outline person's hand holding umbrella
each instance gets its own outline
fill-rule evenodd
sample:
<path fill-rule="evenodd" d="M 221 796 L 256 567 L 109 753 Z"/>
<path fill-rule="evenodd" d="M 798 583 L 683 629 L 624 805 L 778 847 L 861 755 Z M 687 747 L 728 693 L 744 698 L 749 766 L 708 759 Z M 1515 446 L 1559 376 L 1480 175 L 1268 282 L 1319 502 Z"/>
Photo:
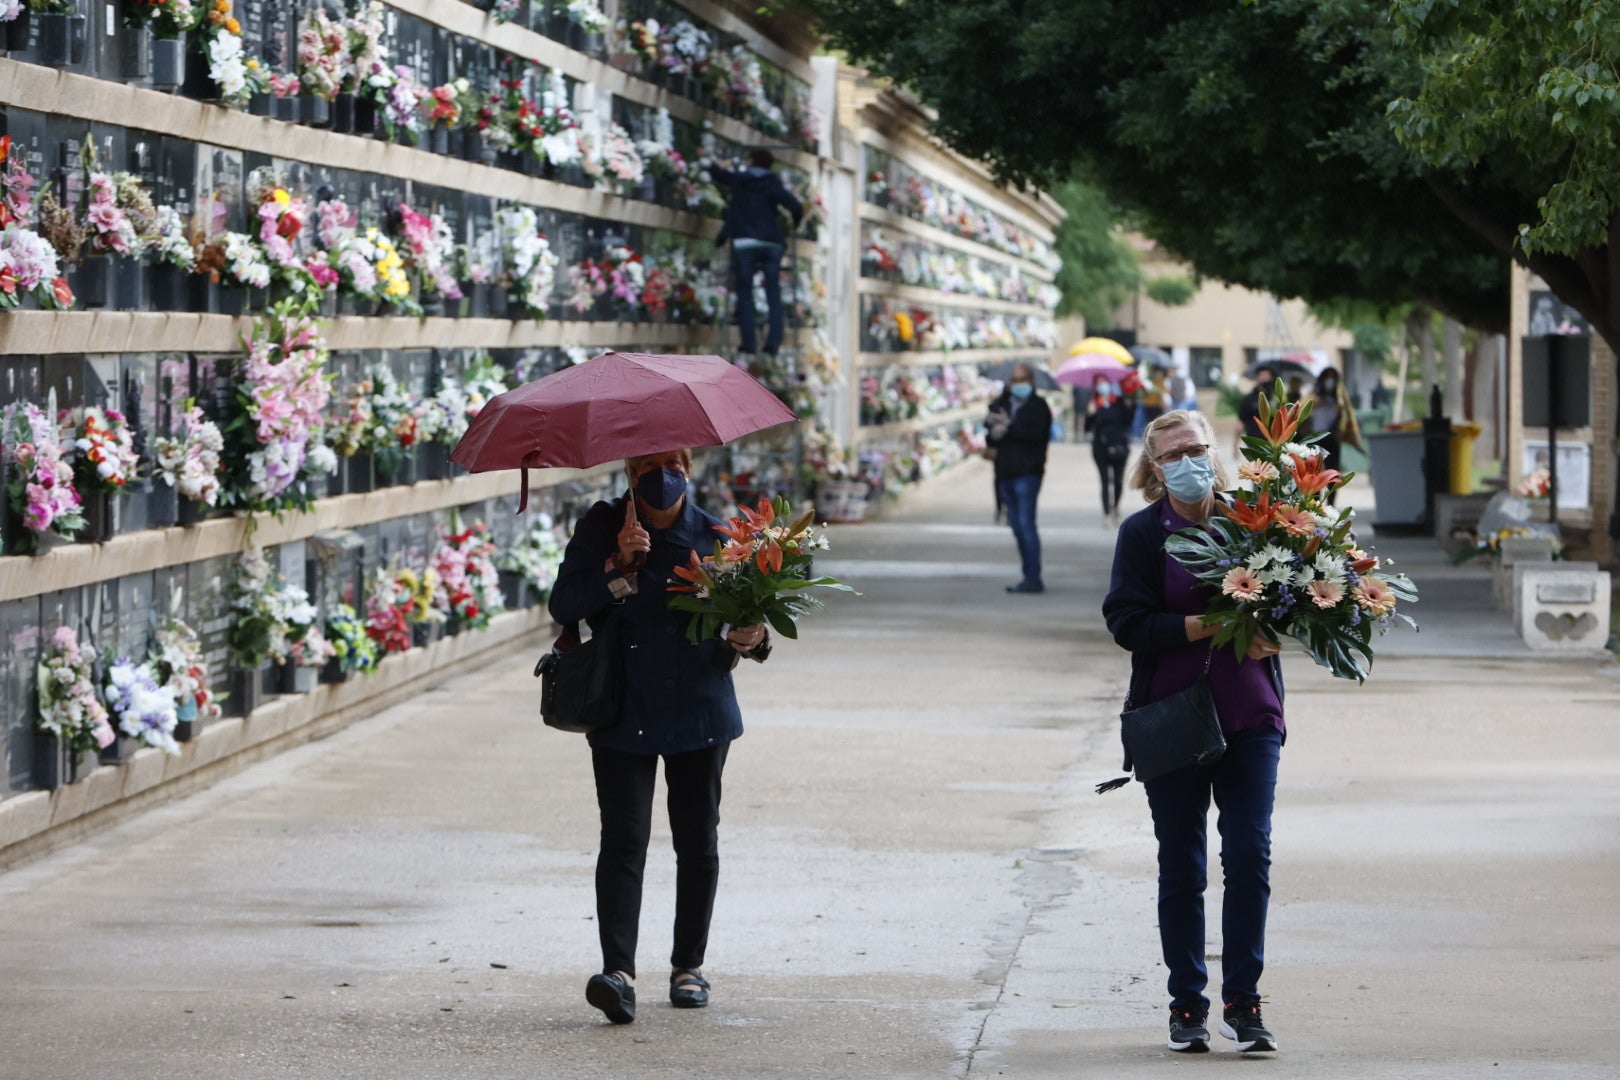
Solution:
<path fill-rule="evenodd" d="M 629 574 L 636 572 L 644 565 L 651 548 L 650 536 L 637 517 L 634 497 L 626 499 L 626 511 L 624 523 L 617 537 L 617 553 L 614 560 L 615 565 L 622 573 Z"/>

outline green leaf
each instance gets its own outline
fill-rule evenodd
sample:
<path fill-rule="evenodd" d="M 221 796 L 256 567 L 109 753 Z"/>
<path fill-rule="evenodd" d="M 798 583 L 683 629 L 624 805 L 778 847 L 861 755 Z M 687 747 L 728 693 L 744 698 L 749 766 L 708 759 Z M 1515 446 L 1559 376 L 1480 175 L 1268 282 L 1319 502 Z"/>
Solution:
<path fill-rule="evenodd" d="M 786 639 L 797 639 L 798 635 L 796 624 L 791 618 L 784 614 L 776 611 L 766 612 L 766 618 L 773 629 Z"/>

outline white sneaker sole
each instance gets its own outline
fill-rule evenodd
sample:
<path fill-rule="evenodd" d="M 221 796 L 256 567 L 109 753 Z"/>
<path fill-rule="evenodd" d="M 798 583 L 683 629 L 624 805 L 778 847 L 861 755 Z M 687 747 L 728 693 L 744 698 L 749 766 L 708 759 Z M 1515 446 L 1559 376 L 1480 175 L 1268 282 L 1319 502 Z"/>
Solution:
<path fill-rule="evenodd" d="M 1275 1040 L 1263 1040 L 1239 1041 L 1236 1032 L 1228 1023 L 1223 1020 L 1219 1029 L 1222 1036 L 1234 1041 L 1238 1052 L 1273 1052 L 1277 1050 L 1277 1044 Z"/>
<path fill-rule="evenodd" d="M 1189 1040 L 1183 1043 L 1172 1039 L 1167 1042 L 1168 1048 L 1172 1051 L 1180 1053 L 1203 1053 L 1209 1051 L 1209 1043 L 1207 1039 L 1201 1040 Z"/>

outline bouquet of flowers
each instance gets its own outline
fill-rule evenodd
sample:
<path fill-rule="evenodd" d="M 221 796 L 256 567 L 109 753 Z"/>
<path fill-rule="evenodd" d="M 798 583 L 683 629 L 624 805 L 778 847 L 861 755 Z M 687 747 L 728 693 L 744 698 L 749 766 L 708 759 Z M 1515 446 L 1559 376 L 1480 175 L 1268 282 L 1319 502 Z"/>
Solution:
<path fill-rule="evenodd" d="M 460 299 L 463 294 L 453 271 L 455 248 L 454 235 L 440 212 L 425 215 L 402 203 L 398 207 L 401 234 L 404 240 L 405 265 L 420 275 L 422 293 L 439 295 L 451 300 Z"/>
<path fill-rule="evenodd" d="M 417 412 L 409 396 L 400 385 L 387 365 L 380 363 L 371 366 L 351 398 L 347 418 L 339 424 L 334 438 L 335 450 L 344 457 L 363 451 L 373 454 L 378 472 L 388 477 L 396 475 L 404 466 L 407 452 L 415 445 L 418 437 Z"/>
<path fill-rule="evenodd" d="M 507 372 L 489 353 L 480 354 L 462 373 L 462 384 L 466 398 L 466 419 L 470 422 L 490 399 L 508 389 Z"/>
<path fill-rule="evenodd" d="M 721 625 L 744 626 L 765 622 L 785 638 L 797 638 L 796 620 L 821 604 L 804 591 L 814 587 L 853 593 L 853 589 L 832 577 L 808 577 L 814 552 L 828 548 L 826 537 L 813 531 L 814 509 L 810 508 L 788 523 L 792 508 L 785 498 L 761 499 L 756 509 L 741 508 L 740 515 L 717 529 L 726 539 L 716 541 L 712 556 L 702 559 L 694 550 L 687 565 L 673 572 L 688 584 L 668 586 L 672 596 L 669 607 L 693 614 L 686 637 L 695 643 L 714 637 Z"/>
<path fill-rule="evenodd" d="M 1359 547 L 1352 531 L 1353 508 L 1335 511 L 1326 498 L 1351 478 L 1326 466 L 1318 435 L 1295 439 L 1312 403 L 1286 403 L 1279 392 L 1276 402 L 1262 395 L 1260 407 L 1262 437 L 1245 437 L 1239 477 L 1248 486 L 1234 491 L 1205 529 L 1188 529 L 1169 538 L 1165 550 L 1216 593 L 1202 621 L 1216 628 L 1213 647 L 1230 644 L 1241 658 L 1257 635 L 1294 637 L 1316 661 L 1339 677 L 1364 681 L 1373 660 L 1371 642 L 1375 628 L 1381 635 L 1398 619 L 1416 628 L 1412 618 L 1396 610 L 1398 602 L 1416 602 L 1418 590 L 1406 576 L 1389 571 L 1388 564 Z"/>
<path fill-rule="evenodd" d="M 58 627 L 36 668 L 39 706 L 38 726 L 68 745 L 74 753 L 110 745 L 116 736 L 96 686 L 94 674 L 95 649 L 88 645 L 81 645 L 70 627 Z"/>
<path fill-rule="evenodd" d="M 349 604 L 339 604 L 326 621 L 325 636 L 332 649 L 332 655 L 345 673 L 374 671 L 380 657 L 379 645 L 370 635 L 366 624 Z M 410 633 L 406 630 L 407 646 Z"/>
<path fill-rule="evenodd" d="M 401 597 L 401 590 L 395 578 L 380 569 L 373 588 L 367 597 L 365 627 L 367 635 L 380 653 L 404 652 L 412 646 L 409 603 Z"/>
<path fill-rule="evenodd" d="M 74 472 L 62 445 L 60 428 L 45 411 L 30 402 L 15 402 L 5 407 L 0 428 L 0 453 L 11 466 L 7 495 L 12 509 L 36 537 L 47 532 L 69 539 L 86 525 L 81 509 L 81 498 L 74 485 Z"/>
<path fill-rule="evenodd" d="M 260 248 L 271 272 L 295 295 L 301 294 L 305 303 L 312 303 L 316 300 L 317 284 L 295 246 L 307 220 L 309 211 L 305 201 L 292 195 L 280 185 L 266 185 L 257 194 Z"/>
<path fill-rule="evenodd" d="M 556 578 L 564 553 L 564 542 L 549 516 L 542 513 L 531 527 L 498 555 L 496 563 L 497 570 L 519 574 L 541 600 L 547 598 Z"/>
<path fill-rule="evenodd" d="M 428 90 L 422 99 L 424 118 L 429 127 L 442 122 L 449 128 L 455 128 L 461 124 L 464 116 L 473 111 L 470 107 L 475 100 L 470 82 L 465 78 L 458 78 Z"/>
<path fill-rule="evenodd" d="M 286 583 L 267 560 L 262 549 L 250 548 L 239 556 L 232 576 L 229 593 L 229 605 L 234 619 L 226 635 L 232 666 L 244 669 L 256 668 L 268 659 L 283 661 L 291 658 L 294 644 L 303 641 L 315 624 L 318 613 L 304 588 Z"/>
<path fill-rule="evenodd" d="M 628 132 L 616 123 L 611 123 L 598 135 L 594 155 L 588 151 L 585 156 L 586 174 L 608 181 L 609 186 L 622 190 L 632 188 L 641 182 L 645 173 L 643 160 Z"/>
<path fill-rule="evenodd" d="M 74 461 L 81 489 L 120 492 L 131 482 L 138 479 L 139 458 L 134 449 L 134 436 L 123 413 L 118 410 L 89 406 L 64 413 L 65 433 L 78 453 Z"/>
<path fill-rule="evenodd" d="M 465 432 L 469 422 L 467 393 L 459 380 L 451 374 L 442 373 L 437 391 L 419 403 L 415 410 L 417 438 L 419 442 L 454 446 Z"/>
<path fill-rule="evenodd" d="M 329 101 L 333 100 L 351 75 L 352 63 L 348 28 L 341 22 L 331 18 L 322 6 L 314 5 L 300 28 L 297 47 L 298 75 L 304 93 Z"/>
<path fill-rule="evenodd" d="M 155 632 L 156 650 L 151 660 L 158 681 L 172 693 L 177 705 L 176 715 L 179 720 L 216 719 L 223 713 L 218 700 L 208 688 L 208 673 L 201 644 L 194 630 L 178 618 L 171 617 Z"/>
<path fill-rule="evenodd" d="M 91 250 L 99 254 L 115 254 L 124 255 L 139 254 L 143 244 L 128 214 L 119 206 L 117 188 L 113 175 L 103 172 L 90 172 L 89 177 L 89 202 L 86 218 L 92 230 L 89 239 Z"/>
<path fill-rule="evenodd" d="M 181 432 L 175 436 L 159 436 L 153 440 L 153 448 L 159 472 L 165 482 L 176 488 L 182 497 L 212 506 L 217 504 L 220 489 L 219 474 L 224 443 L 218 427 L 204 415 L 194 401 L 188 401 L 186 410 L 181 419 Z"/>
<path fill-rule="evenodd" d="M 178 720 L 178 706 L 174 690 L 159 678 L 152 663 L 120 658 L 111 665 L 108 672 L 105 696 L 120 731 L 137 739 L 144 745 L 160 749 L 169 754 L 176 754 L 180 752 L 174 733 Z"/>
<path fill-rule="evenodd" d="M 125 20 L 132 25 L 144 25 L 149 27 L 157 38 L 172 39 L 195 28 L 203 14 L 190 0 L 141 0 L 124 5 Z"/>
<path fill-rule="evenodd" d="M 268 88 L 267 76 L 256 58 L 246 57 L 239 23 L 231 14 L 231 0 L 212 0 L 205 17 L 200 21 L 204 51 L 209 67 L 209 77 L 219 89 L 221 101 L 228 104 L 244 104 L 253 94 L 266 92 Z"/>
<path fill-rule="evenodd" d="M 168 204 L 157 207 L 157 230 L 152 244 L 159 263 L 173 266 L 188 272 L 196 268 L 196 255 L 179 213 Z"/>
<path fill-rule="evenodd" d="M 609 28 L 610 21 L 602 9 L 598 0 L 567 0 L 566 13 L 571 22 L 580 27 L 586 34 L 601 34 Z"/>
<path fill-rule="evenodd" d="M 546 317 L 555 285 L 556 270 L 559 260 L 551 250 L 549 239 L 538 229 L 538 218 L 532 208 L 520 205 L 504 207 L 496 211 L 495 220 L 507 288 L 523 305 L 532 318 L 538 320 Z"/>
<path fill-rule="evenodd" d="M 451 527 L 442 533 L 440 544 L 433 554 L 430 565 L 437 578 L 434 594 L 434 605 L 437 610 L 456 617 L 465 625 L 482 630 L 504 606 L 495 565 L 492 560 L 496 547 L 488 538 L 488 527 L 480 521 L 461 529 L 458 514 L 453 514 Z"/>
<path fill-rule="evenodd" d="M 324 369 L 326 349 L 313 320 L 287 300 L 275 306 L 258 321 L 236 392 L 236 414 L 226 425 L 223 433 L 234 449 L 226 458 L 229 480 L 225 503 L 255 510 L 278 510 L 290 506 L 306 507 L 312 497 L 298 486 L 300 481 L 322 478 L 337 470 L 336 458 L 321 440 L 329 389 Z"/>
<path fill-rule="evenodd" d="M 615 51 L 620 55 L 634 56 L 647 64 L 657 64 L 660 57 L 660 36 L 662 28 L 656 19 L 619 21 Z"/>

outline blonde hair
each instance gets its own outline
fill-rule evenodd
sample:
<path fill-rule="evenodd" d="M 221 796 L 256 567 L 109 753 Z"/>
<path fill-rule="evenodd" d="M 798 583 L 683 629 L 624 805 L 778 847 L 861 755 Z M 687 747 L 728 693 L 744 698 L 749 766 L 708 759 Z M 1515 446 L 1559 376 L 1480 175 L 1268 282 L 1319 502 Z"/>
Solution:
<path fill-rule="evenodd" d="M 692 469 L 693 457 L 690 449 L 682 449 L 677 451 L 668 451 L 631 457 L 625 460 L 625 472 L 633 479 L 642 464 L 650 459 L 665 457 L 666 453 L 674 452 L 679 453 L 684 471 L 690 474 Z"/>
<path fill-rule="evenodd" d="M 1129 480 L 1129 487 L 1141 491 L 1151 504 L 1162 499 L 1167 495 L 1162 480 L 1152 467 L 1160 438 L 1164 432 L 1175 427 L 1190 426 L 1198 430 L 1208 448 L 1215 470 L 1214 490 L 1221 491 L 1231 486 L 1230 478 L 1218 452 L 1215 434 L 1207 416 L 1199 411 L 1176 409 L 1163 413 L 1148 424 L 1143 435 L 1143 449 L 1136 459 Z"/>

